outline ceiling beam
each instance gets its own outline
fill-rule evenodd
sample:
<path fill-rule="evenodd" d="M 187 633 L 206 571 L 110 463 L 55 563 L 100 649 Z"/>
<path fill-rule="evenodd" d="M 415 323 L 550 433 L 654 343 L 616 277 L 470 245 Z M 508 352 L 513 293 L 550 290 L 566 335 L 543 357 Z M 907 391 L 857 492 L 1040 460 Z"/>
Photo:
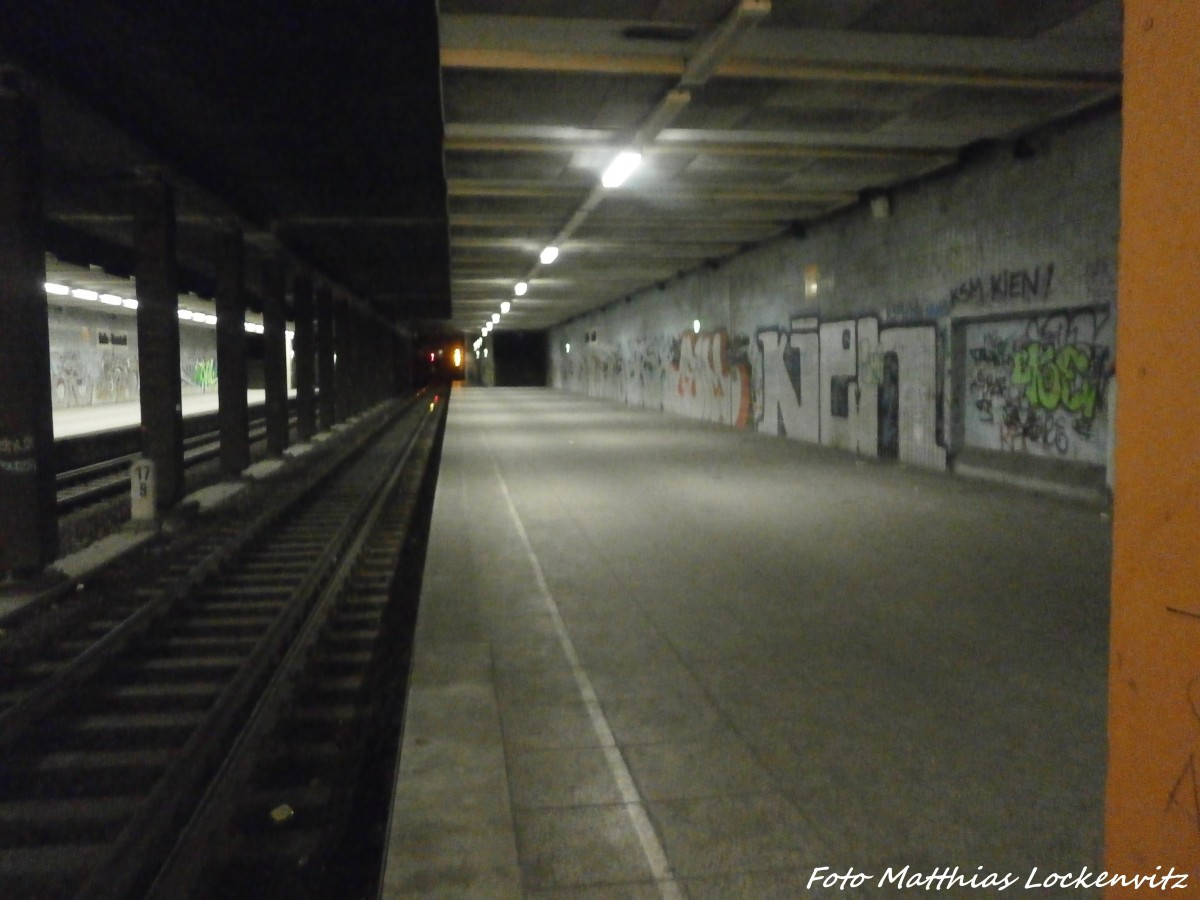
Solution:
<path fill-rule="evenodd" d="M 689 141 L 677 140 L 661 141 L 643 148 L 643 154 L 648 157 L 680 155 L 702 155 L 772 159 L 823 159 L 904 160 L 927 161 L 931 164 L 948 163 L 958 158 L 956 152 L 949 148 L 928 148 L 821 146 L 783 140 L 771 143 L 738 141 L 734 132 L 729 141 Z M 448 124 L 444 148 L 448 152 L 545 153 L 571 153 L 620 150 L 624 143 L 616 141 L 584 140 L 566 137 L 562 139 L 490 136 L 486 137 L 460 133 L 454 124 Z"/>
<path fill-rule="evenodd" d="M 871 65 L 849 66 L 826 63 L 809 63 L 734 57 L 716 66 L 711 77 L 728 78 L 898 84 L 920 86 L 1006 88 L 1037 90 L 1071 90 L 1105 92 L 1120 88 L 1120 76 L 1074 74 L 1022 74 L 960 68 L 945 70 Z M 560 52 L 472 48 L 443 48 L 440 61 L 444 69 L 482 69 L 498 71 L 528 71 L 622 75 L 649 75 L 683 77 L 687 67 L 684 58 L 604 55 Z"/>

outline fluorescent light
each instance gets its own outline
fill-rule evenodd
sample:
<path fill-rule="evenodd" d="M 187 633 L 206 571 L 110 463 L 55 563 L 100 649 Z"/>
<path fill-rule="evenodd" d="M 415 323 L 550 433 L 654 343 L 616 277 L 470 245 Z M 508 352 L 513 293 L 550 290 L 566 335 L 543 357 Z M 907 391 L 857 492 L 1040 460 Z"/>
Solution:
<path fill-rule="evenodd" d="M 118 306 L 122 305 L 123 302 L 121 297 L 113 294 L 105 293 L 107 294 L 100 294 L 98 298 L 100 302 L 107 305 Z"/>
<path fill-rule="evenodd" d="M 523 281 L 517 283 L 514 288 L 514 292 L 516 296 L 524 296 L 528 289 L 528 284 Z"/>
<path fill-rule="evenodd" d="M 498 324 L 500 321 L 500 314 L 496 313 L 491 315 L 491 320 L 493 324 Z"/>
<path fill-rule="evenodd" d="M 504 301 L 501 303 L 500 310 L 501 314 L 507 314 L 511 309 L 511 303 L 508 301 Z"/>
<path fill-rule="evenodd" d="M 545 265 L 548 265 L 554 262 L 557 258 L 560 250 L 554 246 L 548 246 L 540 253 L 540 262 Z"/>
<path fill-rule="evenodd" d="M 285 335 L 287 340 L 294 340 L 294 331 L 290 330 L 286 330 Z"/>
<path fill-rule="evenodd" d="M 194 315 L 192 311 L 183 308 L 179 308 L 177 312 L 178 318 L 182 320 L 194 320 Z"/>
<path fill-rule="evenodd" d="M 699 319 L 695 319 L 693 323 L 693 329 L 694 333 L 699 334 L 701 329 L 701 324 Z"/>
<path fill-rule="evenodd" d="M 139 304 L 138 300 L 130 298 L 126 298 L 122 300 L 122 305 L 126 308 L 133 310 L 137 310 L 139 308 Z"/>
<path fill-rule="evenodd" d="M 62 295 L 67 295 L 71 292 L 68 286 L 56 283 L 46 282 L 44 285 L 44 289 L 47 294 Z"/>
<path fill-rule="evenodd" d="M 640 164 L 642 158 L 640 153 L 635 151 L 621 151 L 604 172 L 602 176 L 602 185 L 607 188 L 615 188 L 623 184 L 632 173 Z"/>
<path fill-rule="evenodd" d="M 100 297 L 96 291 L 82 289 L 74 289 L 70 291 L 71 296 L 82 300 L 95 301 Z"/>
<path fill-rule="evenodd" d="M 571 347 L 570 343 L 569 342 L 565 344 L 565 353 L 568 354 L 570 353 Z"/>
<path fill-rule="evenodd" d="M 488 348 L 484 348 L 483 351 L 483 357 L 486 358 L 488 357 Z"/>
<path fill-rule="evenodd" d="M 473 348 L 478 351 L 482 345 L 483 341 L 482 338 L 477 338 L 473 343 Z"/>
<path fill-rule="evenodd" d="M 254 323 L 248 322 L 244 322 L 244 330 L 251 333 L 255 332 L 255 327 Z"/>
<path fill-rule="evenodd" d="M 217 325 L 217 315 L 206 315 L 202 318 L 206 324 L 213 325 Z"/>

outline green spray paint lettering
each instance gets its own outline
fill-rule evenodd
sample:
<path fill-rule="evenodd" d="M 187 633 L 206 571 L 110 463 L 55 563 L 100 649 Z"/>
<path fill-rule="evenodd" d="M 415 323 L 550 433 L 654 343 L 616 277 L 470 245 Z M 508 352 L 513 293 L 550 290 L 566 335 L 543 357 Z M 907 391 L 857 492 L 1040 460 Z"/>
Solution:
<path fill-rule="evenodd" d="M 210 359 L 206 360 L 199 360 L 195 362 L 193 378 L 195 384 L 205 388 L 213 386 L 217 380 L 217 372 L 215 360 Z"/>
<path fill-rule="evenodd" d="M 1099 395 L 1099 388 L 1093 366 L 1091 349 L 1070 344 L 1059 348 L 1043 344 L 1031 344 L 1013 353 L 1012 380 L 1014 384 L 1024 386 L 1026 397 L 1032 406 L 1052 411 L 1062 407 L 1089 419 L 1095 416 Z"/>

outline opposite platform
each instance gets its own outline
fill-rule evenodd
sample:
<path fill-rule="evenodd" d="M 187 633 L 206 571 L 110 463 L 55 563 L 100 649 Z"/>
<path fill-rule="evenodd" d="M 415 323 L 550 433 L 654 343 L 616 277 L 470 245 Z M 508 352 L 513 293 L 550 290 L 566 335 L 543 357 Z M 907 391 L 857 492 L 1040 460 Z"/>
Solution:
<path fill-rule="evenodd" d="M 1104 765 L 1109 526 L 1100 509 L 915 470 L 545 390 L 455 389 L 451 400 L 423 589 L 383 894 L 386 898 L 788 898 L 800 896 L 907 896 L 879 879 L 908 865 L 910 876 L 959 866 L 962 876 L 1077 870 L 1100 862 Z M 819 866 L 872 876 L 858 892 L 822 888 L 811 880 Z"/>

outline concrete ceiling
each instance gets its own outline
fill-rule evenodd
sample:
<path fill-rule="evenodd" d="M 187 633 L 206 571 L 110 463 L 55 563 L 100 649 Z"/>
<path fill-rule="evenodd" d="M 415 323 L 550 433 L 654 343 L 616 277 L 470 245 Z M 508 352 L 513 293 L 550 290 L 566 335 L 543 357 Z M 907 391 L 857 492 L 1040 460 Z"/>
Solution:
<path fill-rule="evenodd" d="M 126 275 L 132 269 L 129 187 L 144 166 L 166 167 L 178 192 L 182 289 L 203 292 L 210 282 L 213 230 L 236 220 L 261 254 L 282 253 L 394 320 L 437 320 L 473 332 L 507 299 L 514 305 L 500 327 L 543 329 L 839 212 L 876 193 L 951 167 L 979 143 L 1012 141 L 1059 120 L 1114 101 L 1120 94 L 1121 0 L 439 0 L 400 0 L 386 4 L 224 0 L 207 4 L 133 3 L 128 0 L 57 0 L 50 4 L 0 3 L 0 58 L 28 75 L 41 110 L 47 155 L 48 248 L 62 260 Z M 618 150 L 639 148 L 644 164 L 621 189 L 601 189 L 599 175 Z M 539 265 L 538 252 L 553 242 L 562 250 L 553 266 Z M 526 297 L 513 296 L 521 279 L 531 284 Z"/>
<path fill-rule="evenodd" d="M 798 229 L 896 186 L 951 167 L 980 143 L 1014 141 L 1054 122 L 1111 102 L 1120 94 L 1121 10 L 1117 0 L 523 0 L 440 0 L 440 31 L 454 323 L 473 332 L 507 299 L 514 305 L 499 327 L 545 328 L 705 265 L 711 266 L 764 240 Z M 620 189 L 599 188 L 601 171 L 624 148 L 640 149 L 644 163 Z M 538 252 L 551 243 L 562 251 L 553 265 L 539 265 Z M 517 281 L 530 283 L 526 297 L 513 296 Z"/>

